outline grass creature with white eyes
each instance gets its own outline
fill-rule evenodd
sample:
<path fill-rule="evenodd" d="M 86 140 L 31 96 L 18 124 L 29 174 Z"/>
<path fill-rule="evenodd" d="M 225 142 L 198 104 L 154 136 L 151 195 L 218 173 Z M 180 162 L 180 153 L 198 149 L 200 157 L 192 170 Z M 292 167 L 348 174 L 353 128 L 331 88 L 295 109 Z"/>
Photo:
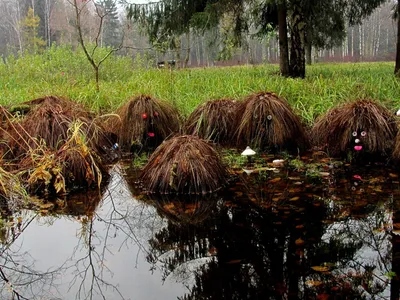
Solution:
<path fill-rule="evenodd" d="M 395 117 L 388 109 L 381 105 L 370 100 L 358 100 L 330 110 L 323 116 L 316 120 L 315 124 L 312 130 L 312 134 L 314 142 L 317 146 L 324 147 L 330 156 L 335 157 L 349 158 L 351 160 L 357 160 L 360 158 L 384 158 L 391 154 L 397 132 L 397 127 Z"/>

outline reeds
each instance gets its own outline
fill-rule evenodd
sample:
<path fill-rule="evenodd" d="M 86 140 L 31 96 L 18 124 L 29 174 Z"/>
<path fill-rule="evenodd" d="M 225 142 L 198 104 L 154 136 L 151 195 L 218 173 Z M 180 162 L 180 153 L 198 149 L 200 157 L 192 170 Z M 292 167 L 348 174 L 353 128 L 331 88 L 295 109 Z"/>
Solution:
<path fill-rule="evenodd" d="M 210 100 L 198 106 L 189 116 L 185 124 L 185 132 L 188 134 L 196 135 L 203 139 L 210 140 L 217 143 L 225 145 L 232 144 L 233 140 L 232 137 L 236 129 L 235 127 L 236 111 L 239 103 L 231 99 L 219 99 L 217 100 Z"/>
<path fill-rule="evenodd" d="M 319 146 L 326 146 L 329 155 L 336 157 L 340 156 L 345 157 L 351 152 L 374 154 L 381 156 L 386 156 L 390 154 L 394 143 L 397 131 L 397 127 L 394 115 L 385 107 L 371 100 L 358 100 L 333 109 L 329 111 L 322 117 L 316 120 L 315 124 L 312 130 L 312 135 L 319 144 Z"/>
<path fill-rule="evenodd" d="M 250 146 L 254 148 L 276 151 L 285 150 L 305 150 L 308 146 L 308 142 L 300 119 L 292 110 L 287 101 L 279 97 L 273 93 L 265 92 L 260 92 L 246 97 L 240 104 L 237 111 L 237 122 L 238 126 L 237 133 L 237 139 L 238 145 L 245 146 Z"/>
<path fill-rule="evenodd" d="M 195 136 L 185 135 L 171 138 L 160 145 L 150 157 L 139 178 L 145 190 L 150 193 L 154 193 L 167 194 L 171 193 L 188 194 L 206 194 L 211 193 L 223 187 L 226 182 L 227 172 L 220 159 L 217 153 L 209 143 Z"/>
<path fill-rule="evenodd" d="M 127 103 L 119 108 L 115 113 L 120 116 L 120 120 L 110 120 L 106 126 L 109 131 L 115 133 L 119 138 L 119 143 L 121 148 L 126 151 L 140 152 L 142 150 L 146 150 L 155 148 L 163 142 L 166 138 L 175 133 L 179 132 L 180 128 L 180 117 L 178 111 L 173 107 L 167 103 L 147 95 L 140 95 L 133 98 Z"/>

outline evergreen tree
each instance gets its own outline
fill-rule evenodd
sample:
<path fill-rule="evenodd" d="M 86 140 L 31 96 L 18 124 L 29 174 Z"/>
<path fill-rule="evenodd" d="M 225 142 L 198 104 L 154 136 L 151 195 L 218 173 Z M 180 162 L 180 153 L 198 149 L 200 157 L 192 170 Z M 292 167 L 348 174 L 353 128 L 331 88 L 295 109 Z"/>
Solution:
<path fill-rule="evenodd" d="M 38 30 L 40 22 L 39 16 L 35 15 L 33 9 L 29 7 L 26 17 L 22 20 L 21 25 L 23 29 L 24 44 L 26 50 L 32 53 L 36 53 L 41 50 L 45 46 L 45 42 L 38 34 Z"/>

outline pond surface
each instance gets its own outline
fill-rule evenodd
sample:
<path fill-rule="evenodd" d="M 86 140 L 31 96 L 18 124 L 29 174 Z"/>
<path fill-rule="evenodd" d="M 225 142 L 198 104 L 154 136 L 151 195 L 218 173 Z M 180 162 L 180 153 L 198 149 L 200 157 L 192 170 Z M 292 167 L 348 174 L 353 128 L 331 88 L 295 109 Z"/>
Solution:
<path fill-rule="evenodd" d="M 26 210 L 17 213 L 3 223 L 1 234 L 1 299 L 56 299 L 373 299 L 398 299 L 400 290 L 396 273 L 400 275 L 400 187 L 398 174 L 381 166 L 360 168 L 349 166 L 331 167 L 317 176 L 311 171 L 264 168 L 248 175 L 241 170 L 233 171 L 231 185 L 219 194 L 211 197 L 183 197 L 179 199 L 147 197 L 135 189 L 133 177 L 118 165 L 113 170 L 110 182 L 103 192 L 93 191 L 73 196 L 68 202 L 58 201 L 53 204 L 42 204 L 40 211 Z"/>

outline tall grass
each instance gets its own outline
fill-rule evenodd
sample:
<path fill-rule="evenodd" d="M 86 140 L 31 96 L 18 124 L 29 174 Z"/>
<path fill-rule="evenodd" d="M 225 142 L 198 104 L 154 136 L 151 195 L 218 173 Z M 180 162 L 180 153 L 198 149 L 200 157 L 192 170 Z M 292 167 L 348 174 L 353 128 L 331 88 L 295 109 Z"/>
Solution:
<path fill-rule="evenodd" d="M 0 62 L 0 105 L 10 105 L 47 95 L 56 95 L 68 97 L 86 105 L 95 112 L 111 112 L 126 102 L 133 96 L 140 94 L 148 94 L 160 99 L 174 103 L 184 115 L 190 114 L 197 105 L 207 100 L 222 98 L 240 99 L 254 92 L 263 91 L 271 91 L 287 99 L 297 113 L 303 116 L 307 122 L 312 123 L 315 118 L 337 104 L 356 99 L 369 98 L 378 100 L 394 110 L 400 108 L 400 81 L 393 76 L 393 63 L 326 64 L 318 64 L 308 67 L 306 79 L 289 79 L 278 76 L 278 65 L 246 66 L 218 68 L 198 68 L 175 70 L 148 68 L 148 64 L 139 57 L 135 59 L 113 55 L 102 65 L 100 72 L 100 92 L 96 92 L 94 73 L 81 50 L 75 50 L 65 46 L 54 46 L 39 55 L 10 56 Z"/>

